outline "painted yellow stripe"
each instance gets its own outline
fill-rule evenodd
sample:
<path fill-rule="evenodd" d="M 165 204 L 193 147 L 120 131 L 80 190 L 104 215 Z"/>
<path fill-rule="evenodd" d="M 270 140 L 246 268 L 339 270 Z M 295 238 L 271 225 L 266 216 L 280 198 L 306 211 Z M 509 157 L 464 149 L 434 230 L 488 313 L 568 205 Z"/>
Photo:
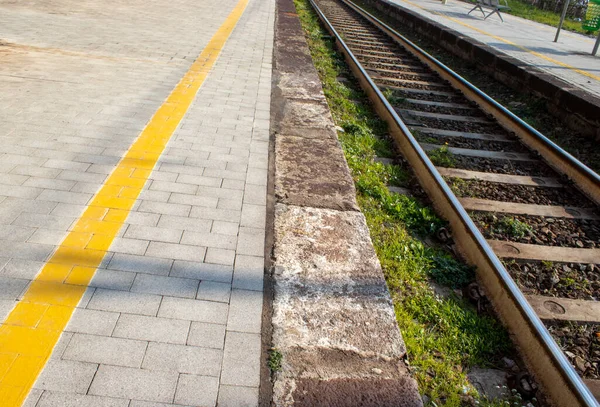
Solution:
<path fill-rule="evenodd" d="M 188 109 L 247 5 L 248 0 L 240 0 L 205 48 L 132 145 L 58 248 L 36 277 L 24 295 L 0 327 L 0 404 L 4 407 L 16 407 L 21 405 L 50 356 L 52 351 L 93 276 L 127 217 L 164 148 Z"/>
<path fill-rule="evenodd" d="M 430 13 L 443 17 L 456 23 L 480 33 L 513 46 L 521 50 L 529 53 L 554 64 L 561 66 L 585 76 L 596 80 L 600 80 L 600 76 L 598 76 L 549 57 L 545 55 L 529 49 L 504 38 L 487 32 L 439 12 L 429 10 L 412 2 L 407 0 L 403 0 L 405 2 Z"/>

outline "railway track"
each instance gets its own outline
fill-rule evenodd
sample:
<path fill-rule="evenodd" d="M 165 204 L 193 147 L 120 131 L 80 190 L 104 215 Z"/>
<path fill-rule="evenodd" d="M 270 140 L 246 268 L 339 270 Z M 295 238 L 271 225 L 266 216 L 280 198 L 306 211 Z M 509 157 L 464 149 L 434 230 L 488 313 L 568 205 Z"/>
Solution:
<path fill-rule="evenodd" d="M 392 136 L 437 210 L 450 223 L 456 248 L 468 262 L 475 265 L 486 295 L 505 324 L 512 333 L 525 361 L 546 394 L 554 404 L 561 406 L 597 406 L 596 397 L 600 397 L 600 304 L 597 300 L 600 293 L 600 177 L 528 125 L 398 33 L 349 0 L 310 0 L 313 6 L 379 114 L 389 125 Z"/>

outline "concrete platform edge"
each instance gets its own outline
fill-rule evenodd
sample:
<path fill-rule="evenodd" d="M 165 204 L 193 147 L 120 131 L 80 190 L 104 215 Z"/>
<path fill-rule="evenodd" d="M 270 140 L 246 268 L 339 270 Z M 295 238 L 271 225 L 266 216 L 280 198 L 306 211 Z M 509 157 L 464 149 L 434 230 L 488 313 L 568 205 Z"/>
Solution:
<path fill-rule="evenodd" d="M 403 24 L 461 58 L 475 64 L 483 71 L 491 75 L 497 80 L 513 89 L 535 95 L 546 100 L 549 110 L 560 117 L 569 127 L 580 132 L 586 136 L 600 138 L 600 98 L 576 86 L 506 54 L 470 37 L 436 22 L 411 10 L 385 0 L 364 0 L 365 3 L 379 10 L 398 22 Z"/>
<path fill-rule="evenodd" d="M 271 208 L 273 215 L 273 245 L 270 282 L 273 288 L 272 317 L 272 346 L 283 355 L 282 368 L 272 376 L 273 392 L 272 404 L 278 406 L 422 406 L 416 383 L 409 375 L 404 360 L 406 351 L 395 317 L 393 306 L 380 265 L 371 242 L 366 221 L 357 204 L 354 184 L 337 137 L 335 127 L 292 0 L 277 0 L 271 120 L 271 138 L 275 154 L 272 190 L 274 198 Z"/>

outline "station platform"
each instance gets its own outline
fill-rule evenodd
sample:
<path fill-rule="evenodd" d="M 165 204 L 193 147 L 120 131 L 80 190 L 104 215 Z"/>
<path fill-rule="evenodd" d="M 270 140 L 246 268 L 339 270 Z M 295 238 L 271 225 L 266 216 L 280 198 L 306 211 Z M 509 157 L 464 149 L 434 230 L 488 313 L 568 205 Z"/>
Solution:
<path fill-rule="evenodd" d="M 557 43 L 553 42 L 556 32 L 556 28 L 507 14 L 502 12 L 503 23 L 496 13 L 485 20 L 480 10 L 474 10 L 470 15 L 466 14 L 475 6 L 471 3 L 451 0 L 444 4 L 436 0 L 389 0 L 389 2 L 401 6 L 469 37 L 473 38 L 509 55 L 529 65 L 536 67 L 599 97 L 600 95 L 600 55 L 594 56 L 590 55 L 596 39 L 562 29 Z"/>
<path fill-rule="evenodd" d="M 183 0 L 82 2 L 74 0 L 0 1 L 0 217 L 0 383 L 0 404 L 4 407 L 21 406 L 134 407 L 193 406 L 257 406 L 261 363 L 261 337 L 274 9 L 274 0 Z"/>

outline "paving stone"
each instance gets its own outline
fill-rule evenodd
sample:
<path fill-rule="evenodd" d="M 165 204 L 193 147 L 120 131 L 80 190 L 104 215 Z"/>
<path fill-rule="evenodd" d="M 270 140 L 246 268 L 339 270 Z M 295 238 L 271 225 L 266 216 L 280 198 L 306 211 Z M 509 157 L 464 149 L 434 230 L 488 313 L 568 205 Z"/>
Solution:
<path fill-rule="evenodd" d="M 258 407 L 259 391 L 257 387 L 228 386 L 224 385 L 219 387 L 218 404 L 219 407 Z"/>
<path fill-rule="evenodd" d="M 243 202 L 247 204 L 266 205 L 266 201 L 267 193 L 266 186 L 258 185 L 253 185 L 249 184 L 251 185 L 246 185 L 244 192 Z M 267 174 L 264 174 L 265 179 Z"/>
<path fill-rule="evenodd" d="M 174 373 L 153 371 L 117 366 L 101 365 L 95 377 L 89 390 L 89 394 L 104 396 L 126 398 L 134 398 L 139 400 L 143 400 L 161 402 L 172 402 L 177 384 L 178 374 Z"/>
<path fill-rule="evenodd" d="M 212 224 L 212 220 L 192 218 L 176 216 L 162 215 L 158 223 L 158 227 L 162 228 L 182 230 L 188 230 L 198 232 L 210 232 Z"/>
<path fill-rule="evenodd" d="M 176 260 L 173 265 L 170 275 L 174 277 L 180 277 L 219 282 L 231 282 L 233 271 L 232 267 L 228 266 L 214 264 L 182 261 Z"/>
<path fill-rule="evenodd" d="M 32 388 L 24 402 L 21 407 L 35 407 L 38 403 L 39 400 L 41 396 L 44 391 L 40 389 L 38 389 Z"/>
<path fill-rule="evenodd" d="M 166 403 L 159 403 L 143 401 L 135 400 L 131 400 L 131 405 L 130 403 L 129 407 L 193 407 L 191 406 L 183 406 L 178 404 Z"/>
<path fill-rule="evenodd" d="M 110 247 L 110 251 L 118 253 L 121 253 L 137 255 L 143 255 L 146 251 L 149 245 L 149 241 L 147 240 L 132 239 L 120 237 L 116 237 L 113 241 Z"/>
<path fill-rule="evenodd" d="M 171 194 L 170 192 L 151 190 L 143 190 L 140 194 L 138 198 L 140 200 L 145 200 L 165 203 L 169 201 Z M 174 175 L 176 174 L 171 174 Z"/>
<path fill-rule="evenodd" d="M 264 229 L 266 220 L 266 206 L 260 205 L 244 204 L 242 208 L 241 221 L 239 225 L 249 227 L 260 228 Z"/>
<path fill-rule="evenodd" d="M 131 290 L 133 292 L 137 292 L 187 298 L 194 298 L 198 288 L 199 281 L 194 279 L 160 276 L 140 273 L 136 277 Z"/>
<path fill-rule="evenodd" d="M 187 321 L 170 319 L 130 314 L 122 314 L 117 323 L 112 336 L 117 337 L 158 342 L 164 342 L 178 344 L 186 344 L 191 322 Z"/>
<path fill-rule="evenodd" d="M 12 310 L 16 304 L 17 302 L 16 300 L 6 299 L 0 299 L 0 319 L 4 320 Z"/>
<path fill-rule="evenodd" d="M 236 255 L 232 287 L 238 289 L 262 291 L 264 286 L 264 268 L 265 266 L 263 257 L 241 255 Z"/>
<path fill-rule="evenodd" d="M 114 290 L 129 291 L 136 275 L 137 274 L 130 272 L 102 269 L 98 269 L 94 274 L 89 286 L 94 287 Z"/>
<path fill-rule="evenodd" d="M 174 192 L 181 194 L 195 194 L 198 189 L 197 185 L 173 182 L 164 181 L 160 181 L 154 180 L 149 188 L 152 190 Z"/>
<path fill-rule="evenodd" d="M 34 233 L 36 229 L 32 227 L 21 226 L 11 225 L 3 225 L 0 229 L 0 240 L 23 242 L 27 241 Z"/>
<path fill-rule="evenodd" d="M 263 294 L 259 291 L 234 289 L 231 294 L 229 314 L 227 324 L 227 331 L 233 331 L 255 333 L 261 333 L 261 320 L 263 301 Z"/>
<path fill-rule="evenodd" d="M 168 275 L 172 265 L 173 261 L 169 259 L 164 259 L 141 256 L 128 255 L 128 254 L 115 253 L 110 262 L 107 268 L 118 270 L 126 271 L 159 275 Z"/>
<path fill-rule="evenodd" d="M 179 182 L 197 185 L 201 187 L 206 186 L 213 187 L 217 187 L 217 188 L 221 186 L 221 179 L 210 177 L 205 177 L 198 175 L 182 174 L 177 175 L 177 182 Z M 198 193 L 201 193 L 202 188 L 199 188 Z"/>
<path fill-rule="evenodd" d="M 36 199 L 49 201 L 54 202 L 68 203 L 81 204 L 87 204 L 92 197 L 92 195 L 90 194 L 71 192 L 56 190 L 51 190 L 45 189 Z"/>
<path fill-rule="evenodd" d="M 265 233 L 264 229 L 257 228 L 241 227 L 239 233 L 236 249 L 236 253 L 239 255 L 262 256 L 264 255 L 265 247 Z"/>
<path fill-rule="evenodd" d="M 235 199 L 219 198 L 218 197 L 218 202 L 216 207 L 219 209 L 225 209 L 232 210 L 241 211 L 242 207 L 242 200 Z"/>
<path fill-rule="evenodd" d="M 35 388 L 46 390 L 84 394 L 86 393 L 98 368 L 98 364 L 80 362 L 65 360 L 50 360 L 48 362 L 34 385 Z"/>
<path fill-rule="evenodd" d="M 34 278 L 44 265 L 44 262 L 19 259 L 13 258 L 5 264 L 3 268 L 0 269 L 0 276 L 21 279 L 28 279 L 30 280 Z"/>
<path fill-rule="evenodd" d="M 146 240 L 158 241 L 163 242 L 178 243 L 181 239 L 184 230 L 171 229 L 136 225 L 130 225 L 124 235 L 125 237 Z"/>
<path fill-rule="evenodd" d="M 147 256 L 178 260 L 197 261 L 203 261 L 206 253 L 206 248 L 197 246 L 158 242 L 151 242 L 146 252 Z"/>
<path fill-rule="evenodd" d="M 5 300 L 16 300 L 29 284 L 29 280 L 19 279 L 14 278 L 0 277 L 0 299 Z"/>
<path fill-rule="evenodd" d="M 69 232 L 63 231 L 44 229 L 38 229 L 33 234 L 26 242 L 48 245 L 59 245 Z"/>
<path fill-rule="evenodd" d="M 216 403 L 218 391 L 218 378 L 214 377 L 181 374 L 179 380 L 175 397 L 175 403 L 188 404 L 199 406 L 212 406 Z"/>
<path fill-rule="evenodd" d="M 227 321 L 228 308 L 226 304 L 215 302 L 187 299 L 181 298 L 165 297 L 162 302 L 158 314 L 159 317 L 180 319 L 187 320 L 223 324 Z"/>
<path fill-rule="evenodd" d="M 211 233 L 221 234 L 224 235 L 237 236 L 239 227 L 238 223 L 232 222 L 214 221 L 212 226 Z"/>
<path fill-rule="evenodd" d="M 41 396 L 36 407 L 129 407 L 129 399 L 123 398 L 104 397 L 88 395 L 65 393 L 53 392 L 45 391 Z"/>
<path fill-rule="evenodd" d="M 187 343 L 189 345 L 210 348 L 223 349 L 224 345 L 226 326 L 224 325 L 192 321 Z"/>
<path fill-rule="evenodd" d="M 189 231 L 185 231 L 181 240 L 181 243 L 191 245 L 202 246 L 211 248 L 228 249 L 232 250 L 236 248 L 236 242 L 237 240 L 235 236 L 218 234 L 216 233 L 206 233 Z"/>
<path fill-rule="evenodd" d="M 203 207 L 210 208 L 216 208 L 219 198 L 201 195 L 193 195 L 176 193 L 172 193 L 169 199 L 169 203 L 182 204 Z M 184 183 L 180 185 L 185 185 Z"/>
<path fill-rule="evenodd" d="M 211 376 L 217 377 L 220 375 L 222 358 L 222 351 L 218 349 L 214 349 L 192 346 L 180 345 L 165 343 L 150 343 L 147 350 L 142 367 L 144 369 Z"/>
<path fill-rule="evenodd" d="M 149 213 L 145 212 L 131 212 L 128 217 L 126 222 L 131 225 L 155 226 L 157 225 L 161 216 L 160 214 Z"/>
<path fill-rule="evenodd" d="M 15 225 L 25 226 L 66 231 L 76 219 L 73 217 L 66 217 L 32 213 L 24 213 L 19 215 L 13 223 Z"/>
<path fill-rule="evenodd" d="M 230 250 L 211 247 L 208 247 L 206 253 L 205 262 L 230 266 L 233 266 L 234 261 L 235 257 L 235 250 Z"/>
<path fill-rule="evenodd" d="M 260 358 L 260 347 L 261 345 L 260 334 L 253 334 L 227 331 L 226 335 L 221 382 L 222 385 L 230 385 L 252 387 L 259 387 Z"/>
<path fill-rule="evenodd" d="M 101 289 L 97 289 L 89 302 L 86 308 L 107 311 L 118 312 L 122 312 L 152 316 L 157 314 L 161 301 L 161 296 L 142 293 L 135 293 L 123 291 L 118 291 Z"/>
<path fill-rule="evenodd" d="M 196 298 L 200 300 L 212 301 L 229 303 L 229 301 L 231 290 L 231 283 L 224 283 L 209 281 L 202 281 L 199 286 Z"/>
<path fill-rule="evenodd" d="M 110 336 L 115 328 L 119 315 L 118 313 L 77 308 L 73 314 L 65 330 L 69 332 L 83 333 L 106 336 Z"/>
<path fill-rule="evenodd" d="M 147 346 L 147 342 L 143 341 L 101 336 L 75 333 L 72 338 L 63 355 L 63 359 L 93 363 L 106 364 L 119 366 L 140 367 Z"/>
<path fill-rule="evenodd" d="M 236 222 L 239 221 L 241 215 L 240 211 L 226 209 L 208 208 L 196 206 L 191 208 L 190 217 L 212 220 L 227 221 L 232 221 Z"/>
<path fill-rule="evenodd" d="M 185 205 L 173 203 L 167 203 L 148 201 L 144 201 L 139 205 L 138 211 L 143 212 L 147 212 L 159 214 L 163 215 L 164 214 L 178 216 L 188 216 L 191 209 L 191 205 Z"/>
<path fill-rule="evenodd" d="M 222 188 L 226 189 L 239 190 L 243 190 L 245 185 L 245 181 L 239 180 L 231 180 L 225 179 L 222 184 Z"/>

